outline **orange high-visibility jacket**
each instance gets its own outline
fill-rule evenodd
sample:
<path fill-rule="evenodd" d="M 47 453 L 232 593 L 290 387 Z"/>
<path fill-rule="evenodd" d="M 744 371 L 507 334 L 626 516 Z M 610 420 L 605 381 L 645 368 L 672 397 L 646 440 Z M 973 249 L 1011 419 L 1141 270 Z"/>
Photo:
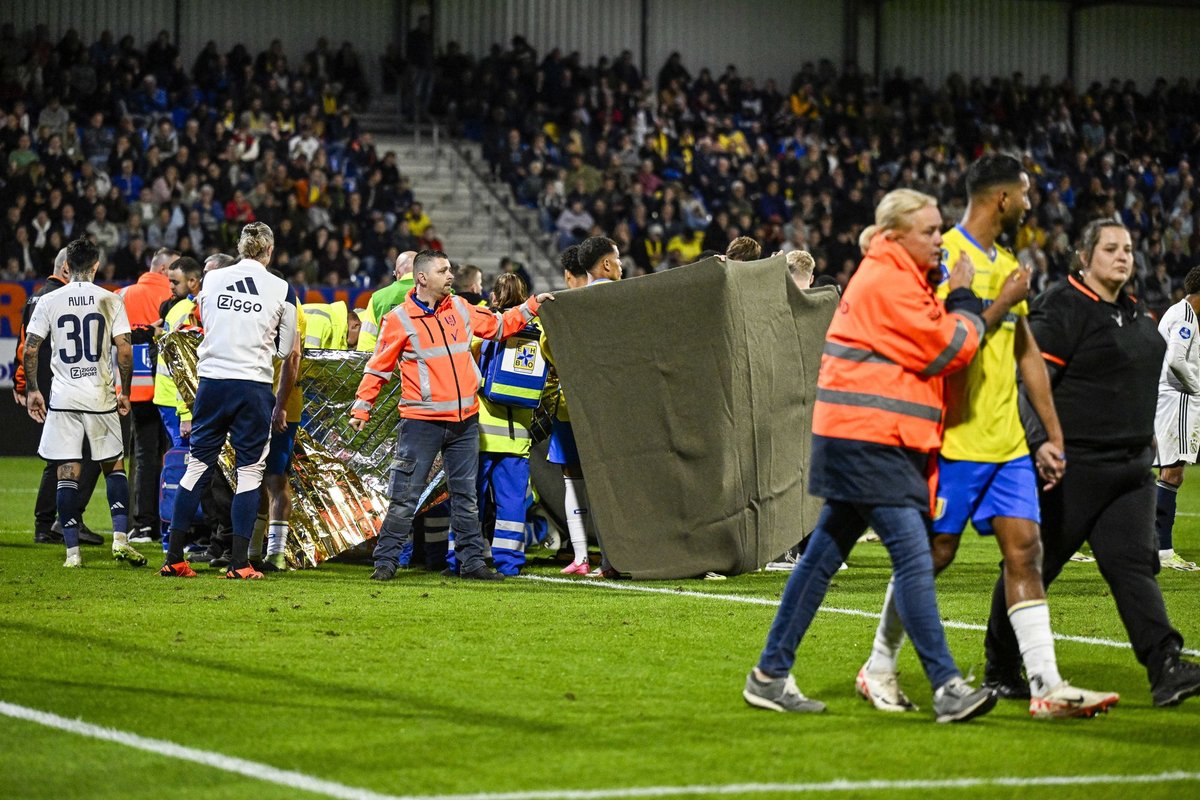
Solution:
<path fill-rule="evenodd" d="M 871 442 L 929 453 L 940 448 L 943 430 L 944 376 L 966 366 L 978 351 L 986 328 L 982 319 L 969 311 L 948 312 L 926 279 L 925 272 L 901 246 L 878 234 L 849 285 L 826 334 L 813 417 L 814 435 Z"/>
<path fill-rule="evenodd" d="M 472 337 L 500 341 L 520 331 L 536 316 L 539 304 L 533 295 L 524 304 L 500 314 L 469 304 L 460 297 L 448 296 L 433 310 L 416 301 L 414 288 L 406 297 L 404 302 L 384 316 L 374 354 L 368 361 L 351 410 L 352 416 L 366 420 L 383 384 L 387 383 L 399 363 L 402 386 L 399 408 L 401 417 L 434 421 L 462 421 L 478 412 L 477 392 L 481 383 L 481 376 L 470 349 Z"/>
<path fill-rule="evenodd" d="M 125 305 L 131 328 L 135 329 L 148 329 L 160 320 L 159 307 L 173 294 L 167 276 L 159 273 L 147 272 L 140 276 L 136 283 L 118 291 Z M 135 343 L 132 385 L 127 392 L 131 402 L 152 402 L 154 395 L 154 362 L 150 356 L 150 349 L 148 343 Z"/>

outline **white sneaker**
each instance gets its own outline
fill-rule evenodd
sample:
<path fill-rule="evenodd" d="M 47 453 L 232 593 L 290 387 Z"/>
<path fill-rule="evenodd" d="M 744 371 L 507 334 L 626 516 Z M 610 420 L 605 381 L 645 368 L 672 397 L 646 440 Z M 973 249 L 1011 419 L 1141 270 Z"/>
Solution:
<path fill-rule="evenodd" d="M 1081 551 L 1078 551 L 1072 555 L 1069 560 L 1072 562 L 1081 563 L 1092 563 L 1096 561 L 1095 558 Z"/>
<path fill-rule="evenodd" d="M 1200 571 L 1200 567 L 1195 563 L 1185 559 L 1177 553 L 1173 553 L 1166 557 L 1160 556 L 1160 566 L 1164 569 L 1170 569 L 1180 571 L 1189 572 Z"/>
<path fill-rule="evenodd" d="M 910 701 L 898 685 L 898 674 L 890 672 L 868 672 L 865 664 L 860 670 L 856 679 L 856 691 L 863 699 L 871 702 L 876 709 L 887 712 L 900 712 L 915 711 L 919 708 Z"/>
<path fill-rule="evenodd" d="M 81 568 L 83 565 L 81 557 L 78 553 L 73 555 L 68 555 L 64 562 L 63 566 L 67 568 Z"/>
<path fill-rule="evenodd" d="M 764 566 L 764 570 L 770 572 L 791 572 L 801 557 L 789 550 L 777 560 L 768 563 Z"/>
<path fill-rule="evenodd" d="M 1043 695 L 1030 698 L 1030 715 L 1036 718 L 1093 717 L 1107 710 L 1119 702 L 1119 694 L 1091 691 L 1072 686 L 1065 680 Z"/>
<path fill-rule="evenodd" d="M 875 543 L 881 541 L 877 533 L 870 529 L 869 529 L 858 538 L 857 543 Z"/>

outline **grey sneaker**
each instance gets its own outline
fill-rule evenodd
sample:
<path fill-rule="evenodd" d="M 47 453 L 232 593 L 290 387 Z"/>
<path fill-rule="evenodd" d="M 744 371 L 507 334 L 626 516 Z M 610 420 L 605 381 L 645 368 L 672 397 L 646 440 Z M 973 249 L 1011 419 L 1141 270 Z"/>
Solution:
<path fill-rule="evenodd" d="M 793 676 L 789 675 L 785 678 L 773 679 L 765 682 L 759 681 L 752 670 L 747 677 L 743 694 L 744 699 L 749 705 L 759 708 L 781 712 L 816 713 L 825 711 L 826 705 L 819 701 L 807 698 L 799 691 Z"/>
<path fill-rule="evenodd" d="M 976 690 L 960 677 L 955 677 L 940 687 L 934 692 L 933 703 L 937 723 L 954 722 L 964 722 L 987 713 L 996 705 L 997 697 L 991 689 L 983 688 Z"/>

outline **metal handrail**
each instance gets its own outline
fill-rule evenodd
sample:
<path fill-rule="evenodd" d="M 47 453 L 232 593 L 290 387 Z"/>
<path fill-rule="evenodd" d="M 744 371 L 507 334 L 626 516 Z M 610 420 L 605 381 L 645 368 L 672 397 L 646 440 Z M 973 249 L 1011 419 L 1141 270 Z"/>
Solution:
<path fill-rule="evenodd" d="M 503 193 L 498 189 L 500 185 L 492 181 L 488 177 L 461 146 L 458 140 L 448 137 L 446 139 L 458 162 L 462 163 L 486 190 L 491 198 L 483 204 L 493 223 L 489 230 L 489 246 L 498 223 L 506 224 L 506 235 L 514 249 L 513 258 L 520 254 L 516 243 L 518 230 L 525 244 L 526 262 L 533 275 L 548 286 L 555 285 L 559 278 L 556 255 L 541 242 L 539 234 L 531 233 L 525 224 L 517 215 L 513 196 L 505 185 Z M 501 209 L 507 212 L 501 219 Z"/>

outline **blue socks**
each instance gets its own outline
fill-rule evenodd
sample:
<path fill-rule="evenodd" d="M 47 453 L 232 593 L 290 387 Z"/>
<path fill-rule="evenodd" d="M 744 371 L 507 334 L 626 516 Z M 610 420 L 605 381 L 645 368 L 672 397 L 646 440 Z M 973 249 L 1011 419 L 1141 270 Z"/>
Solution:
<path fill-rule="evenodd" d="M 1160 551 L 1173 551 L 1173 527 L 1176 515 L 1176 504 L 1178 487 L 1157 480 L 1156 526 Z"/>
<path fill-rule="evenodd" d="M 106 476 L 106 491 L 114 534 L 124 534 L 128 532 L 129 497 L 129 489 L 127 477 L 125 472 L 115 470 Z"/>
<path fill-rule="evenodd" d="M 57 487 L 56 501 L 60 525 L 63 530 L 64 543 L 67 548 L 77 548 L 79 544 L 78 537 L 80 525 L 80 506 L 78 481 L 59 479 Z"/>

